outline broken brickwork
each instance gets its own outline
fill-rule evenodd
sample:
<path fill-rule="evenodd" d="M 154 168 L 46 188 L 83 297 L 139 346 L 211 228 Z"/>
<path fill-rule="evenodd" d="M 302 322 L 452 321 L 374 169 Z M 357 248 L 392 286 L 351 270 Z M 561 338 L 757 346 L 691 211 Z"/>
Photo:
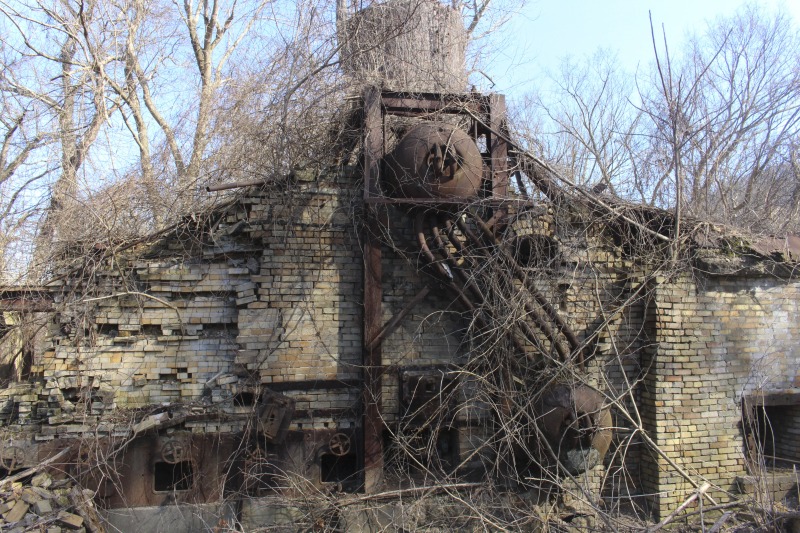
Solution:
<path fill-rule="evenodd" d="M 213 211 L 187 220 L 172 231 L 119 253 L 108 253 L 60 275 L 48 286 L 54 309 L 28 314 L 30 323 L 40 323 L 28 377 L 1 391 L 3 429 L 0 458 L 7 474 L 35 464 L 62 449 L 71 448 L 66 472 L 93 488 L 102 507 L 155 506 L 171 501 L 199 504 L 243 496 L 296 495 L 311 486 L 333 491 L 354 491 L 363 488 L 365 407 L 371 400 L 365 388 L 364 285 L 363 169 L 341 166 L 309 179 L 290 179 L 278 186 L 250 187 Z M 800 282 L 774 265 L 787 262 L 741 245 L 731 254 L 723 231 L 712 244 L 688 241 L 689 257 L 676 271 L 660 272 L 659 254 L 632 247 L 624 232 L 578 202 L 567 207 L 542 199 L 509 206 L 497 228 L 498 248 L 514 257 L 528 280 L 510 279 L 515 292 L 530 282 L 576 333 L 584 359 L 580 384 L 600 392 L 613 417 L 613 444 L 601 464 L 577 479 L 601 494 L 628 498 L 655 514 L 666 514 L 706 480 L 717 502 L 736 497 L 739 479 L 753 472 L 742 400 L 764 394 L 781 395 L 770 421 L 787 429 L 770 452 L 797 457 L 797 409 Z M 382 488 L 425 481 L 430 472 L 479 480 L 505 475 L 511 446 L 498 445 L 508 411 L 482 384 L 497 340 L 476 326 L 475 314 L 447 293 L 414 246 L 413 219 L 400 207 L 389 207 L 381 229 L 381 325 L 403 316 L 383 339 L 379 394 L 385 475 Z M 508 379 L 520 405 L 538 394 L 532 376 L 574 364 L 552 365 L 531 346 L 535 340 L 553 352 L 548 340 L 532 335 L 522 347 L 527 367 Z M 527 320 L 511 300 L 506 305 L 510 322 Z"/>

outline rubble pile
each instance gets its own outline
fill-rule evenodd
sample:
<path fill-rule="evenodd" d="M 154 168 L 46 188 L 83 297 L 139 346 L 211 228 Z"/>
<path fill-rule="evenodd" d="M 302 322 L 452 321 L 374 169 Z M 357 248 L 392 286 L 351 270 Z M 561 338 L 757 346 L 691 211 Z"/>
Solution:
<path fill-rule="evenodd" d="M 93 493 L 89 490 L 83 490 L 68 480 L 55 480 L 48 474 L 42 471 L 25 482 L 21 481 L 0 483 L 0 529 L 13 533 L 21 533 L 25 531 L 39 531 L 49 533 L 76 532 L 101 533 L 105 530 L 92 501 Z"/>

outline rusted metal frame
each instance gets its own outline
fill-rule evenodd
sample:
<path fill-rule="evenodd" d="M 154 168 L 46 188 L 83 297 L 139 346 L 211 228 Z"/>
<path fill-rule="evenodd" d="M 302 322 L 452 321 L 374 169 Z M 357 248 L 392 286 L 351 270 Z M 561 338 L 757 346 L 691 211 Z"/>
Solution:
<path fill-rule="evenodd" d="M 386 111 L 393 114 L 407 112 L 405 113 L 425 114 L 435 112 L 443 112 L 457 114 L 463 114 L 465 109 L 481 114 L 485 113 L 487 105 L 486 98 L 482 96 L 473 94 L 464 95 L 460 94 L 425 93 L 400 93 L 384 91 L 382 95 L 382 105 Z"/>
<path fill-rule="evenodd" d="M 369 340 L 375 339 L 381 330 L 382 310 L 382 254 L 380 237 L 375 233 L 380 220 L 374 208 L 367 205 L 365 211 L 363 258 L 364 275 L 363 294 L 364 313 L 363 322 L 363 365 L 364 369 L 363 400 L 363 449 L 364 489 L 368 494 L 380 490 L 383 474 L 383 422 L 381 414 L 382 376 L 382 358 L 381 345 L 369 346 Z M 364 199 L 377 194 L 380 164 L 384 149 L 382 117 L 380 106 L 380 91 L 376 88 L 371 88 L 366 91 L 364 99 L 365 112 L 364 121 Z"/>
<path fill-rule="evenodd" d="M 435 207 L 448 205 L 457 205 L 462 206 L 466 203 L 464 199 L 441 198 L 393 198 L 379 196 L 375 197 L 369 197 L 365 200 L 367 204 L 382 204 L 421 205 Z M 469 204 L 497 208 L 504 208 L 512 205 L 518 207 L 534 206 L 542 203 L 533 200 L 506 198 L 502 199 L 486 198 L 471 200 Z"/>
<path fill-rule="evenodd" d="M 508 196 L 508 144 L 502 136 L 491 134 L 491 139 L 488 147 L 490 154 L 492 166 L 492 196 L 502 198 Z M 489 127 L 490 131 L 502 132 L 505 127 L 506 111 L 505 99 L 504 95 L 498 94 L 493 94 L 489 96 Z"/>
<path fill-rule="evenodd" d="M 423 116 L 436 112 L 467 115 L 472 117 L 485 116 L 491 124 L 491 109 L 493 98 L 477 94 L 407 93 L 387 91 L 381 92 L 372 87 L 372 94 L 376 94 L 380 104 L 378 113 L 382 119 L 385 114 L 409 116 Z M 462 204 L 464 200 L 420 198 L 416 199 L 383 198 L 370 188 L 370 183 L 365 182 L 365 200 L 370 203 L 437 205 Z M 487 154 L 483 154 L 488 166 L 491 167 L 491 150 L 488 144 L 491 131 L 482 120 L 473 120 L 474 131 L 487 135 Z M 504 97 L 498 100 L 500 107 L 497 116 L 504 117 L 505 113 Z M 490 175 L 484 181 L 492 188 L 491 182 L 494 178 Z M 507 169 L 507 163 L 503 162 L 503 169 Z M 369 103 L 365 96 L 365 107 Z M 507 181 L 507 175 L 500 178 Z M 492 197 L 491 189 L 487 196 Z"/>
<path fill-rule="evenodd" d="M 377 196 L 379 197 L 370 197 L 365 201 L 369 204 L 392 204 L 415 205 L 422 205 L 434 207 L 441 205 L 464 205 L 464 199 L 432 198 L 391 198 Z"/>
<path fill-rule="evenodd" d="M 559 330 L 565 337 L 569 343 L 571 348 L 576 354 L 579 365 L 583 366 L 584 359 L 580 344 L 576 336 L 570 327 L 561 317 L 555 309 L 550 303 L 530 282 L 525 273 L 513 258 L 504 250 L 500 247 L 499 243 L 493 233 L 479 217 L 474 217 L 476 224 L 489 241 L 495 246 L 502 259 L 510 266 L 515 276 L 524 284 L 527 289 L 534 297 L 538 305 L 544 310 L 547 315 L 556 325 Z"/>
<path fill-rule="evenodd" d="M 372 350 L 381 344 L 387 337 L 393 333 L 410 311 L 424 299 L 430 292 L 430 287 L 425 286 L 399 311 L 387 322 L 375 338 L 370 341 L 367 346 L 367 350 Z"/>
<path fill-rule="evenodd" d="M 523 160 L 529 163 L 538 164 L 527 153 L 512 142 L 508 136 L 493 128 L 482 119 L 479 115 L 467 110 L 470 115 L 478 124 L 478 131 L 484 132 L 488 135 L 505 141 L 506 145 L 515 149 L 518 155 L 523 156 Z M 526 171 L 530 176 L 535 186 L 539 188 L 550 200 L 555 201 L 566 195 L 566 193 L 548 177 L 544 176 L 530 168 L 525 168 Z"/>
<path fill-rule="evenodd" d="M 382 394 L 381 378 L 382 374 L 382 353 L 380 344 L 371 347 L 367 345 L 367 339 L 375 339 L 381 331 L 382 288 L 381 284 L 382 268 L 381 261 L 382 257 L 380 240 L 367 227 L 364 248 L 364 330 L 363 334 L 364 344 L 363 354 L 364 374 L 364 421 L 363 425 L 364 441 L 364 490 L 369 493 L 379 490 L 383 471 L 383 422 L 381 414 Z"/>

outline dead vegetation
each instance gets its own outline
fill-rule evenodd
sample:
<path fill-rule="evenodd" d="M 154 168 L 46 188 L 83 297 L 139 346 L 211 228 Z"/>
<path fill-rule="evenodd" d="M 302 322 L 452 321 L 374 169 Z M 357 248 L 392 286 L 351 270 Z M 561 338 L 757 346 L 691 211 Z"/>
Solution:
<path fill-rule="evenodd" d="M 685 209 L 696 216 L 726 192 L 698 179 L 706 174 L 699 162 L 686 178 L 677 159 L 715 151 L 706 146 L 684 151 L 690 140 L 708 140 L 701 127 L 687 132 L 676 115 L 654 116 L 658 101 L 635 120 L 653 119 L 654 139 L 671 128 L 685 137 L 646 152 L 626 152 L 627 163 L 618 165 L 577 132 L 570 133 L 590 154 L 571 165 L 549 147 L 532 153 L 463 102 L 445 118 L 434 113 L 416 118 L 483 127 L 491 138 L 507 142 L 509 187 L 501 193 L 443 207 L 426 205 L 363 207 L 361 183 L 352 184 L 353 170 L 366 167 L 361 95 L 335 67 L 340 47 L 329 37 L 321 39 L 313 9 L 298 17 L 290 43 L 259 63 L 260 74 L 238 78 L 234 87 L 222 92 L 224 72 L 195 55 L 200 72 L 215 71 L 199 89 L 200 102 L 188 153 L 171 133 L 180 128 L 159 120 L 147 100 L 147 81 L 130 39 L 119 71 L 98 71 L 102 50 L 86 40 L 104 19 L 96 12 L 82 15 L 69 2 L 54 31 L 64 33 L 63 50 L 83 49 L 85 63 L 71 63 L 93 82 L 83 98 L 95 108 L 81 139 L 52 138 L 31 128 L 17 158 L 49 141 L 86 150 L 96 139 L 95 125 L 118 114 L 138 137 L 141 168 L 85 196 L 75 191 L 80 158 L 67 158 L 72 167 L 57 174 L 52 201 L 44 211 L 40 264 L 33 269 L 48 286 L 42 299 L 52 303 L 60 342 L 90 351 L 97 346 L 99 304 L 124 301 L 163 307 L 176 336 L 193 334 L 180 306 L 143 288 L 136 261 L 163 258 L 191 262 L 258 221 L 225 219 L 252 190 L 206 196 L 202 188 L 232 181 L 264 181 L 257 194 L 291 206 L 304 186 L 350 188 L 345 220 L 377 241 L 387 257 L 412 273 L 415 291 L 397 292 L 398 301 L 434 299 L 440 307 L 415 319 L 407 352 L 419 351 L 433 329 L 447 330 L 454 343 L 445 363 L 437 362 L 432 394 L 401 399 L 399 413 L 381 420 L 382 482 L 365 494 L 348 494 L 359 478 L 321 484 L 280 466 L 270 445 L 259 440 L 262 390 L 269 387 L 253 369 L 237 378 L 257 400 L 250 406 L 240 406 L 242 390 L 231 387 L 217 396 L 134 410 L 118 409 L 90 379 L 74 383 L 74 397 L 54 399 L 62 419 L 48 420 L 55 428 L 72 423 L 77 444 L 69 460 L 45 465 L 49 474 L 25 471 L 2 484 L 6 524 L 24 528 L 59 527 L 97 531 L 104 529 L 78 485 L 119 486 L 125 449 L 138 437 L 161 434 L 202 413 L 224 424 L 227 408 L 237 408 L 236 445 L 220 491 L 222 501 L 273 509 L 269 530 L 333 531 L 337 530 L 630 531 L 667 528 L 712 531 L 764 531 L 795 527 L 796 513 L 771 497 L 763 449 L 747 460 L 758 489 L 747 497 L 683 467 L 651 437 L 647 420 L 640 410 L 653 345 L 644 319 L 655 285 L 693 275 L 702 249 L 735 249 L 731 262 L 743 255 L 774 262 L 744 240 L 683 214 L 628 203 L 617 196 L 625 187 L 647 195 L 655 206 L 672 207 L 671 175 L 694 188 Z M 773 147 L 767 132 L 741 143 L 761 147 L 765 159 L 748 160 L 749 179 L 729 183 L 736 205 L 718 212 L 721 219 L 746 220 L 765 197 L 771 219 L 787 222 L 796 206 L 775 201 L 775 191 L 794 179 L 793 114 Z M 695 489 L 657 524 L 651 520 L 653 501 L 642 480 L 642 464 L 654 457 Z M 361 74 L 377 75 L 383 43 L 346 42 L 351 59 L 362 52 Z M 377 378 L 424 387 L 431 374 L 389 374 L 409 365 L 400 356 Z M 132 2 L 119 22 L 132 38 L 148 7 Z M 144 107 L 163 133 L 158 155 L 152 155 L 145 130 Z M 263 225 L 289 234 L 306 221 L 290 212 Z M 579 172 L 595 160 L 612 195 L 593 191 L 585 185 L 599 176 Z M 661 86 L 667 109 L 686 103 L 701 91 L 672 95 L 669 79 Z M 216 13 L 203 19 L 208 36 L 224 33 L 226 17 Z M 248 527 L 223 513 L 206 526 L 221 531 Z M 409 128 L 409 120 L 399 119 L 387 128 L 390 145 Z M 23 104 L 5 140 L 16 138 L 29 116 Z M 359 408 L 387 401 L 384 389 L 372 389 Z M 44 97 L 28 94 L 12 83 L 10 94 L 46 104 Z M 14 412 L 14 399 L 4 422 L 10 427 L 29 414 Z M 615 169 L 631 167 L 633 183 L 619 183 Z M 112 97 L 101 107 L 88 91 L 100 88 Z M 187 31 L 203 23 L 187 5 Z M 345 22 L 371 34 L 373 28 L 356 17 Z M 22 355 L 9 360 L 17 375 L 25 373 Z M 48 229 L 50 210 L 61 210 L 57 229 Z M 242 287 L 233 298 L 246 301 L 256 290 Z M 184 490 L 202 492 L 197 475 Z M 43 486 L 52 474 L 65 489 Z M 183 492 L 182 479 L 173 479 L 172 493 Z M 10 344 L 33 342 L 39 330 Z M 30 257 L 30 247 L 5 259 Z M 5 224 L 12 229 L 23 223 L 25 215 Z M 761 189 L 760 175 L 776 177 Z M 86 371 L 86 362 L 77 361 L 76 374 Z M 474 6 L 475 23 L 486 6 Z M 8 278 L 23 270 L 7 268 Z M 76 73 L 64 77 L 77 85 Z"/>

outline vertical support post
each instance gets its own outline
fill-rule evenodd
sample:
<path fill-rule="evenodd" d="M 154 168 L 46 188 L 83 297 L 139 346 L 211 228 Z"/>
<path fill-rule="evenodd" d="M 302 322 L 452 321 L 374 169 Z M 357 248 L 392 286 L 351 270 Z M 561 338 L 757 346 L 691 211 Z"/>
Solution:
<path fill-rule="evenodd" d="M 508 171 L 508 146 L 505 140 L 498 135 L 492 134 L 490 142 L 491 166 L 493 174 L 492 183 L 492 196 L 495 198 L 505 198 L 508 193 L 509 172 Z M 504 133 L 505 127 L 506 114 L 505 95 L 493 94 L 489 98 L 489 126 L 493 132 Z"/>
<path fill-rule="evenodd" d="M 370 348 L 371 341 L 377 337 L 382 327 L 382 287 L 381 242 L 377 232 L 379 231 L 379 218 L 371 205 L 365 204 L 364 250 L 364 286 L 363 290 L 364 316 L 363 346 L 364 388 L 363 392 L 364 412 L 363 427 L 364 447 L 364 489 L 366 493 L 373 493 L 380 489 L 383 473 L 383 423 L 381 415 L 381 393 L 382 356 L 380 343 Z M 383 135 L 381 115 L 381 97 L 379 89 L 371 88 L 366 91 L 364 99 L 365 111 L 364 126 L 365 188 L 364 192 L 365 200 L 378 192 L 379 166 L 383 150 Z"/>

